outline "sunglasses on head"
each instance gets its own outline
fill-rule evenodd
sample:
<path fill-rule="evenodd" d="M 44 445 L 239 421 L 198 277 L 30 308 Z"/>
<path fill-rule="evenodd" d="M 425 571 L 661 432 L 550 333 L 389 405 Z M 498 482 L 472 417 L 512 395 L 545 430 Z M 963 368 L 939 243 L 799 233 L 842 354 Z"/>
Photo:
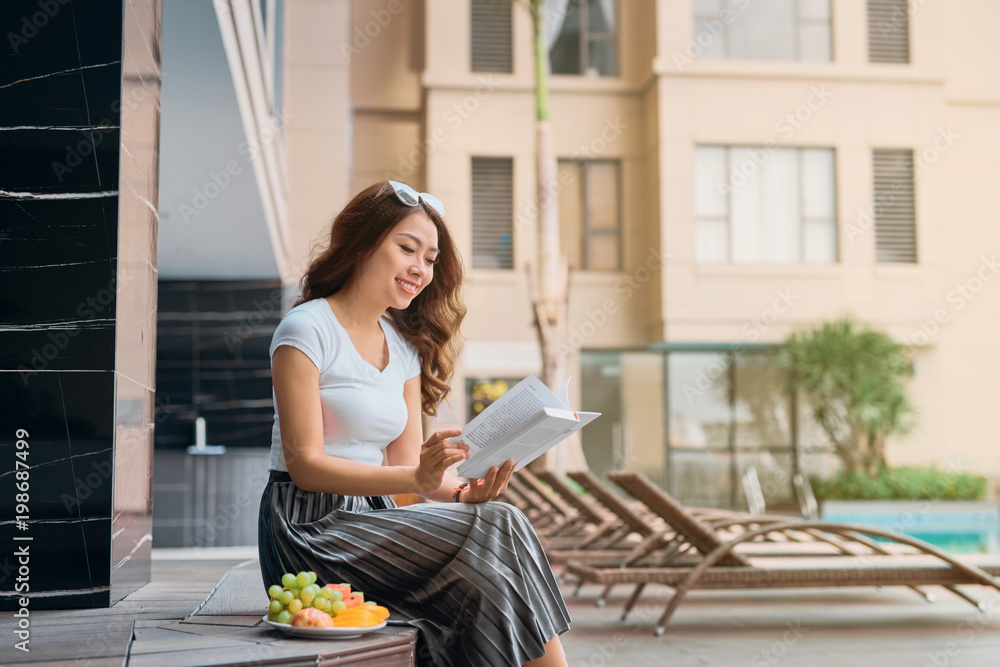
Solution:
<path fill-rule="evenodd" d="M 421 200 L 435 210 L 440 216 L 444 217 L 444 207 L 442 202 L 436 197 L 427 193 L 419 193 L 413 188 L 405 184 L 391 180 L 387 182 L 393 190 L 397 198 L 406 205 L 415 207 L 420 205 Z"/>

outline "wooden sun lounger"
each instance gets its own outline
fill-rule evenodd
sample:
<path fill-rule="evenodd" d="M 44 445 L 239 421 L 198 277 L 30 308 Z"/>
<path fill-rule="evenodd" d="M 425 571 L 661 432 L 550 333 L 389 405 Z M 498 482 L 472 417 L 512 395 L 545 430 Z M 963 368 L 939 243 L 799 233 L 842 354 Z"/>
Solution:
<path fill-rule="evenodd" d="M 601 567 L 579 561 L 567 562 L 567 569 L 585 581 L 604 584 L 606 588 L 618 584 L 631 584 L 636 586 L 625 607 L 623 620 L 638 600 L 646 584 L 657 583 L 673 587 L 675 591 L 655 629 L 657 636 L 662 635 L 668 622 L 691 589 L 721 589 L 901 585 L 913 588 L 924 585 L 940 585 L 981 609 L 982 604 L 956 587 L 960 584 L 978 584 L 1000 590 L 1000 559 L 993 557 L 960 559 L 915 538 L 859 525 L 800 520 L 766 524 L 725 541 L 707 524 L 689 512 L 640 473 L 611 473 L 611 479 L 670 521 L 682 538 L 704 556 L 695 567 Z M 827 544 L 874 545 L 872 553 L 828 558 L 795 557 L 791 558 L 757 557 L 742 554 L 740 547 L 768 534 L 794 532 L 827 536 Z M 900 555 L 873 541 L 877 537 L 908 547 L 911 553 Z"/>
<path fill-rule="evenodd" d="M 629 537 L 641 536 L 641 542 L 618 540 L 618 549 L 580 550 L 546 549 L 551 564 L 564 564 L 575 561 L 597 567 L 666 566 L 694 565 L 699 561 L 691 555 L 692 545 L 656 507 L 649 505 L 644 497 L 635 496 L 645 511 L 641 512 L 621 498 L 591 472 L 568 473 L 621 521 Z M 865 554 L 879 549 L 870 540 L 859 546 L 852 540 L 847 544 L 822 535 L 814 535 L 796 531 L 776 535 L 770 534 L 759 537 L 767 544 L 742 544 L 739 551 L 755 555 L 790 557 Z M 759 526 L 787 521 L 793 517 L 769 515 L 752 515 L 726 510 L 698 508 L 693 509 L 678 505 L 679 511 L 727 530 L 721 537 L 727 540 Z M 616 584 L 608 583 L 597 599 L 598 606 L 602 606 Z M 585 582 L 581 580 L 575 591 L 574 596 Z"/>

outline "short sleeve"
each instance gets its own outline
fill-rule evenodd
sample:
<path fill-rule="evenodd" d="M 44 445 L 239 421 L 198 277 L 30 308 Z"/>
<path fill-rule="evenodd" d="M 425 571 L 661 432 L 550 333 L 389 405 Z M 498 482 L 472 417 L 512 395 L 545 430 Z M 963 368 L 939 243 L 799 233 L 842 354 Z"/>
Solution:
<path fill-rule="evenodd" d="M 269 353 L 272 358 L 275 350 L 281 345 L 289 345 L 303 352 L 314 363 L 319 371 L 323 369 L 327 350 L 317 321 L 308 311 L 300 310 L 288 312 L 279 323 L 273 335 Z"/>
<path fill-rule="evenodd" d="M 421 374 L 421 365 L 419 352 L 412 342 L 406 340 L 406 345 L 409 356 L 409 363 L 405 378 L 408 380 Z"/>

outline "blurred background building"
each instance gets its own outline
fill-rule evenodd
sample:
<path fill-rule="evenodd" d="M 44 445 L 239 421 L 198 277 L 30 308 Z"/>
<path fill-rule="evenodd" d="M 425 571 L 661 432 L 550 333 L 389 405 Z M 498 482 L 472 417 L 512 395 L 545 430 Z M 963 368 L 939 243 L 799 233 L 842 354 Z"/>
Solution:
<path fill-rule="evenodd" d="M 570 387 L 573 406 L 605 414 L 582 434 L 587 461 L 596 472 L 626 467 L 646 472 L 685 502 L 706 505 L 741 504 L 737 482 L 747 464 L 757 466 L 769 505 L 789 500 L 791 471 L 831 472 L 835 461 L 807 412 L 777 382 L 773 351 L 791 331 L 850 313 L 914 347 L 913 399 L 919 411 L 917 431 L 889 443 L 890 464 L 935 464 L 1000 477 L 992 411 L 1000 390 L 1000 355 L 996 355 L 1000 187 L 1000 51 L 991 29 L 1000 23 L 1000 3 L 984 0 L 563 0 L 546 12 L 563 249 L 570 259 Z M 273 417 L 267 348 L 275 325 L 294 300 L 310 249 L 355 191 L 390 177 L 442 198 L 467 268 L 465 343 L 449 401 L 428 428 L 461 425 L 508 384 L 541 369 L 525 275 L 536 251 L 532 27 L 527 12 L 509 0 L 261 0 L 257 2 L 164 0 L 158 316 L 155 540 L 161 546 L 251 543 Z M 208 443 L 228 447 L 221 457 L 188 455 L 198 415 L 206 418 Z"/>

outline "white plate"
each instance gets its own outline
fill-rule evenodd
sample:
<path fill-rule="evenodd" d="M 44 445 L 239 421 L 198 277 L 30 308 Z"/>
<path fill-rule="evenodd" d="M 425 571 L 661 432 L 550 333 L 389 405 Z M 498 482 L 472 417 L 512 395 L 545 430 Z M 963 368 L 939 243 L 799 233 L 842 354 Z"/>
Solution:
<path fill-rule="evenodd" d="M 354 638 L 380 629 L 386 626 L 385 620 L 378 625 L 362 627 L 336 627 L 322 628 L 290 625 L 279 623 L 269 620 L 265 614 L 262 619 L 271 626 L 287 635 L 308 638 L 322 639 L 345 638 Z"/>

